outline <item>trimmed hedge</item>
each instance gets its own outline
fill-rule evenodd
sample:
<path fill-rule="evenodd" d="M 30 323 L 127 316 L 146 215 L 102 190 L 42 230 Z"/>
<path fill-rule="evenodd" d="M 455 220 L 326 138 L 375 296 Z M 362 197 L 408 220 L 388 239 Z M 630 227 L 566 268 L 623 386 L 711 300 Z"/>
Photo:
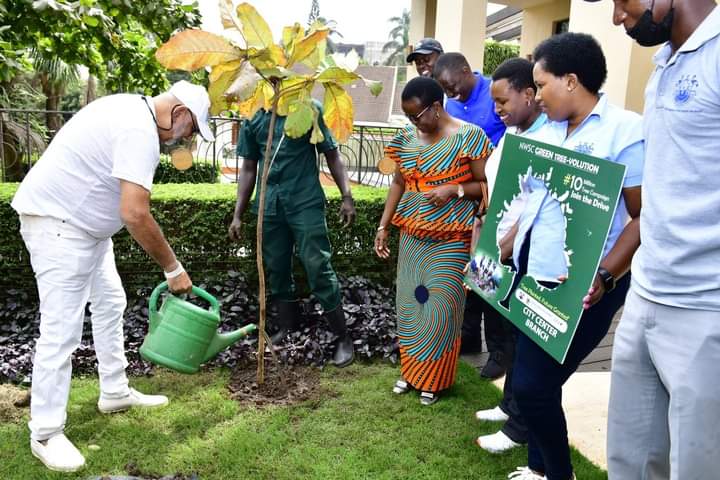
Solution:
<path fill-rule="evenodd" d="M 194 162 L 192 166 L 186 170 L 182 171 L 175 168 L 167 156 L 163 156 L 155 172 L 153 183 L 156 184 L 181 183 L 218 183 L 220 171 L 219 167 L 207 162 Z"/>
<path fill-rule="evenodd" d="M 519 56 L 519 46 L 515 45 L 491 41 L 485 41 L 483 73 L 488 76 L 491 76 L 497 67 L 504 61 L 510 58 L 514 58 Z"/>
<path fill-rule="evenodd" d="M 227 233 L 235 203 L 236 184 L 167 184 L 154 186 L 152 197 L 152 211 L 173 249 L 196 283 L 223 280 L 231 270 L 242 272 L 255 289 L 257 284 L 254 246 L 256 217 L 248 212 L 245 216 L 243 239 L 237 243 L 230 242 Z M 338 189 L 334 187 L 325 189 L 328 200 L 326 214 L 331 243 L 334 250 L 332 265 L 338 273 L 348 276 L 361 276 L 385 286 L 391 286 L 395 280 L 396 258 L 381 260 L 374 254 L 373 246 L 377 225 L 382 213 L 387 190 L 370 187 L 353 187 L 358 219 L 352 227 L 344 229 L 337 213 L 341 201 Z M 0 292 L 18 288 L 35 294 L 34 279 L 26 249 L 19 233 L 19 218 L 9 205 L 18 184 L 0 184 Z M 117 265 L 129 297 L 136 296 L 138 288 L 153 286 L 162 280 L 162 272 L 127 232 L 123 230 L 113 237 Z M 296 277 L 299 281 L 299 294 L 307 293 L 300 264 L 295 261 Z M 392 252 L 397 252 L 397 234 L 392 237 Z"/>

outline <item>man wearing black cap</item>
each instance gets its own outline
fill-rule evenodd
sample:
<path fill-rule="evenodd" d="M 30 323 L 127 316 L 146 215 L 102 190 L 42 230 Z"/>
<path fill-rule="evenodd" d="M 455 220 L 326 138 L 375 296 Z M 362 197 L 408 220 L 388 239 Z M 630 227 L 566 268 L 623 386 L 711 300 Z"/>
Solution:
<path fill-rule="evenodd" d="M 406 58 L 407 63 L 412 63 L 414 62 L 418 75 L 428 77 L 432 75 L 433 69 L 436 61 L 439 56 L 444 53 L 442 45 L 436 40 L 432 38 L 422 38 L 415 46 L 412 52 Z"/>

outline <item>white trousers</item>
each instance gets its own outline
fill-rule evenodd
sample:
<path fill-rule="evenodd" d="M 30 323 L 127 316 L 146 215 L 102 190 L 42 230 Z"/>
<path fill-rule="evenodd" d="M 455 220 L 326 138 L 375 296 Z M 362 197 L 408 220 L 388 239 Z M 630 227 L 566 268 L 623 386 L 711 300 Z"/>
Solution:
<path fill-rule="evenodd" d="M 36 344 L 32 378 L 31 415 L 29 425 L 33 440 L 44 440 L 64 431 L 71 379 L 71 356 L 81 342 L 86 303 L 90 302 L 93 338 L 97 357 L 101 392 L 106 397 L 121 397 L 130 393 L 125 369 L 128 364 L 125 356 L 122 319 L 126 304 L 126 298 L 115 264 L 111 239 L 98 239 L 71 225 L 55 218 L 21 215 L 21 233 L 31 257 L 31 262 L 36 278 L 40 302 L 40 336 Z"/>
<path fill-rule="evenodd" d="M 625 303 L 623 314 L 615 334 L 612 363 L 611 388 L 608 418 L 608 471 L 610 480 L 706 480 L 720 478 L 718 463 L 720 456 L 720 383 L 717 372 L 720 365 L 720 312 L 677 308 L 651 302 L 641 297 L 631 289 Z"/>

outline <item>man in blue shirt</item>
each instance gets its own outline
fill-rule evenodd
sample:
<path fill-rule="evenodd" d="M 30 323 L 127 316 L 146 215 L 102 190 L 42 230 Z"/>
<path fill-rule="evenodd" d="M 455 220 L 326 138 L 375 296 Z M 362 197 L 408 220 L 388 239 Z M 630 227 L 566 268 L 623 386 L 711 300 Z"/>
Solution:
<path fill-rule="evenodd" d="M 714 0 L 656 1 L 627 0 L 615 3 L 613 21 L 624 26 L 628 35 L 644 46 L 663 45 L 654 56 L 655 69 L 646 87 L 643 125 L 645 156 L 640 223 L 641 244 L 632 262 L 632 281 L 614 343 L 610 401 L 608 413 L 608 470 L 610 479 L 658 478 L 689 479 L 717 478 L 717 460 L 720 455 L 720 384 L 717 380 L 717 366 L 720 359 L 720 192 L 718 188 L 720 140 L 717 127 L 720 122 L 720 13 Z"/>
<path fill-rule="evenodd" d="M 459 53 L 452 52 L 441 55 L 435 64 L 433 71 L 433 76 L 442 86 L 448 98 L 445 107 L 446 111 L 452 116 L 481 127 L 494 144 L 496 146 L 507 128 L 495 112 L 495 108 L 490 91 L 491 80 L 478 72 L 473 72 L 465 57 Z"/>
<path fill-rule="evenodd" d="M 493 144 L 497 145 L 507 128 L 495 111 L 495 105 L 490 92 L 491 80 L 472 70 L 463 54 L 453 52 L 440 55 L 435 64 L 432 75 L 441 85 L 447 97 L 445 109 L 452 116 L 481 127 Z M 503 327 L 503 319 L 489 304 L 473 292 L 469 292 L 466 304 L 463 326 L 462 353 L 468 353 L 481 350 L 481 323 L 484 318 L 486 342 L 490 355 L 489 360 L 481 371 L 481 376 L 494 379 L 502 376 L 505 372 L 511 356 L 507 350 L 508 334 Z"/>

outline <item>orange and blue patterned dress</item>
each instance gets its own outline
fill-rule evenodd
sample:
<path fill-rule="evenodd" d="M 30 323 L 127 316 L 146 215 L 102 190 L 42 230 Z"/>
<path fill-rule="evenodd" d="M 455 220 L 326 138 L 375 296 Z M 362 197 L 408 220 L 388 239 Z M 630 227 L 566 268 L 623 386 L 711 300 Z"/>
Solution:
<path fill-rule="evenodd" d="M 473 200 L 453 198 L 443 206 L 437 207 L 426 200 L 424 194 L 441 185 L 463 183 L 472 179 L 469 162 L 486 159 L 494 148 L 480 127 L 469 124 L 461 125 L 457 133 L 432 145 L 421 145 L 414 127 L 405 128 L 387 145 L 385 153 L 397 163 L 405 181 L 405 190 L 391 222 L 401 230 L 398 260 L 396 306 L 402 377 L 417 390 L 435 392 L 448 388 L 454 383 L 460 346 L 462 320 L 466 295 L 463 285 L 463 270 L 469 259 L 469 248 L 476 204 Z"/>

